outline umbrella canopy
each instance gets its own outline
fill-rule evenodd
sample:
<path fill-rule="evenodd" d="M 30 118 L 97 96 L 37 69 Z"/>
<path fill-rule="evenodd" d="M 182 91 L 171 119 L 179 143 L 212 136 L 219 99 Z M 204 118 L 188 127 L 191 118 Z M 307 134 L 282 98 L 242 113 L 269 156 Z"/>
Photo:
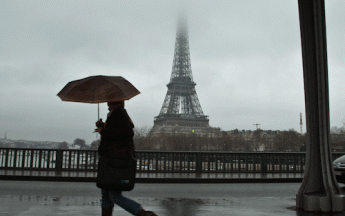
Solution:
<path fill-rule="evenodd" d="M 133 97 L 140 93 L 133 85 L 121 76 L 100 76 L 92 76 L 82 79 L 69 82 L 57 95 L 61 98 L 62 101 L 80 102 L 87 103 L 98 103 L 119 101 L 128 100 Z"/>

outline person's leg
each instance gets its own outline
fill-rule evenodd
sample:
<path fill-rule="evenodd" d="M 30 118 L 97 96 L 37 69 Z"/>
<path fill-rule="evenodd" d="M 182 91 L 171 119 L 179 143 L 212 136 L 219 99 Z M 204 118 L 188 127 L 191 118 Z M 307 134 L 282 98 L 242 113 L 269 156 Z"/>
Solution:
<path fill-rule="evenodd" d="M 106 208 L 102 207 L 102 216 L 112 216 L 113 208 Z"/>
<path fill-rule="evenodd" d="M 142 209 L 140 204 L 130 199 L 123 196 L 121 191 L 109 191 L 109 197 L 110 199 L 113 203 L 118 205 L 127 211 L 134 215 L 138 215 L 137 214 L 140 209 Z"/>
<path fill-rule="evenodd" d="M 113 201 L 110 199 L 109 195 L 109 191 L 103 190 L 103 189 L 101 190 L 102 196 L 102 200 L 101 204 L 102 210 L 102 216 L 111 216 L 112 214 L 113 209 L 114 205 Z"/>
<path fill-rule="evenodd" d="M 142 209 L 139 209 L 138 213 L 135 215 L 140 216 L 157 216 L 154 212 L 150 211 L 145 211 L 145 210 L 141 208 Z"/>

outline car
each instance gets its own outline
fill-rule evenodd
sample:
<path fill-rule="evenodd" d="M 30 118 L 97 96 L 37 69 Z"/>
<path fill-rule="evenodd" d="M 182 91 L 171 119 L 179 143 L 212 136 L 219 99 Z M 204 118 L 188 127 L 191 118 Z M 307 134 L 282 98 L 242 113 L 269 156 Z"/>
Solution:
<path fill-rule="evenodd" d="M 342 156 L 334 160 L 333 163 L 334 173 L 339 183 L 340 182 L 345 183 L 345 155 Z"/>

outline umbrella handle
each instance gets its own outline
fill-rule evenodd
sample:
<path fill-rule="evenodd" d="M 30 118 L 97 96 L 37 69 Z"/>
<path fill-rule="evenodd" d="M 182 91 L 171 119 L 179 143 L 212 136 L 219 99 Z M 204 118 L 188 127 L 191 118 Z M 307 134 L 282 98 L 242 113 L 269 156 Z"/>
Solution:
<path fill-rule="evenodd" d="M 99 102 L 98 104 L 98 118 L 96 119 L 100 120 L 99 111 Z"/>
<path fill-rule="evenodd" d="M 96 126 L 97 128 L 102 127 L 104 127 L 104 122 L 102 120 L 102 118 L 100 119 L 96 122 Z"/>

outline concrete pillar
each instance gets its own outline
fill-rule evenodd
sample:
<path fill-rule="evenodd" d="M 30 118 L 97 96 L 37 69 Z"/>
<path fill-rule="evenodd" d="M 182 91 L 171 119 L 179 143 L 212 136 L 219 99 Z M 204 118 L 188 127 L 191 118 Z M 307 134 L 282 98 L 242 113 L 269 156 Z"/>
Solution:
<path fill-rule="evenodd" d="M 324 212 L 338 212 L 344 210 L 344 205 L 343 196 L 335 178 L 333 171 L 329 140 L 330 135 L 329 128 L 329 103 L 328 80 L 327 57 L 325 11 L 324 0 L 298 0 L 302 46 L 305 96 L 307 131 L 307 144 L 306 167 L 302 184 L 298 192 L 296 202 L 297 208 L 305 211 Z"/>

